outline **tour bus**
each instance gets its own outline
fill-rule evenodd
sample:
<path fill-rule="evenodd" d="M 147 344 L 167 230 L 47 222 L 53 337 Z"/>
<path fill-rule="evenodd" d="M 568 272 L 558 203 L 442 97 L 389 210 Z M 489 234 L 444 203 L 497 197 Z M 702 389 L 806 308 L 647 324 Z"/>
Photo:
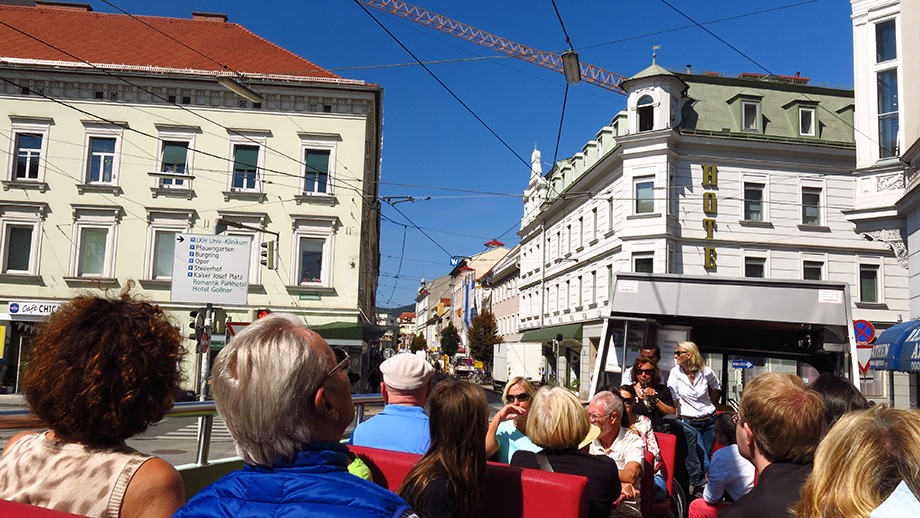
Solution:
<path fill-rule="evenodd" d="M 590 395 L 594 394 L 599 386 L 620 386 L 623 367 L 630 368 L 641 344 L 659 344 L 662 357 L 660 367 L 665 375 L 674 365 L 673 353 L 678 342 L 694 341 L 721 381 L 724 405 L 735 406 L 739 401 L 745 384 L 762 372 L 776 371 L 800 375 L 807 383 L 823 372 L 831 372 L 845 376 L 858 385 L 859 381 L 855 339 L 853 333 L 849 285 L 842 282 L 696 276 L 668 274 L 618 273 L 614 281 L 613 293 L 605 320 L 595 365 Z"/>

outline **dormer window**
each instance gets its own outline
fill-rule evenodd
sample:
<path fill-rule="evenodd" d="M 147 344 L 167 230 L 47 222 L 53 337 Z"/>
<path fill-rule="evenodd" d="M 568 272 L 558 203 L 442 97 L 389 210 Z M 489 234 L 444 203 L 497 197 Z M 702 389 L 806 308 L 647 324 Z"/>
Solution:
<path fill-rule="evenodd" d="M 760 103 L 756 101 L 742 101 L 742 129 L 745 131 L 760 131 Z"/>
<path fill-rule="evenodd" d="M 814 108 L 799 108 L 799 134 L 802 136 L 815 136 L 815 112 Z"/>
<path fill-rule="evenodd" d="M 638 126 L 638 132 L 653 130 L 654 126 L 654 99 L 650 96 L 646 95 L 639 99 L 637 104 Z"/>

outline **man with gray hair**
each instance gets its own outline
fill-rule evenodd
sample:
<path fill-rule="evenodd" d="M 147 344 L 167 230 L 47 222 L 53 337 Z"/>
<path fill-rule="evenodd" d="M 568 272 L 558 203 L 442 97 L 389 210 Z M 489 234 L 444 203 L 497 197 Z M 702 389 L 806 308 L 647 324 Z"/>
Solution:
<path fill-rule="evenodd" d="M 338 441 L 355 415 L 347 372 L 349 357 L 343 349 L 330 347 L 318 334 L 303 327 L 302 322 L 292 315 L 273 314 L 250 325 L 230 342 L 218 355 L 214 365 L 212 382 L 215 401 L 244 461 L 244 470 L 230 473 L 197 494 L 173 516 L 180 518 L 216 517 L 223 518 L 250 518 L 285 515 L 307 516 L 317 514 L 349 517 L 416 518 L 415 514 L 400 496 L 348 473 L 348 448 Z"/>
<path fill-rule="evenodd" d="M 353 445 L 425 455 L 430 445 L 429 418 L 425 412 L 424 407 L 432 390 L 431 380 L 434 370 L 428 362 L 412 353 L 400 353 L 381 363 L 380 368 L 383 378 L 381 385 L 381 392 L 386 405 L 383 411 L 356 426 L 349 441 Z"/>
<path fill-rule="evenodd" d="M 642 438 L 620 424 L 624 411 L 624 403 L 619 395 L 609 391 L 603 391 L 596 394 L 589 403 L 588 412 L 591 422 L 600 428 L 600 435 L 590 445 L 589 453 L 593 455 L 606 455 L 616 462 L 622 487 L 619 502 L 611 512 L 610 517 L 624 517 L 637 518 L 641 517 L 640 504 L 640 484 L 645 454 L 645 445 Z"/>

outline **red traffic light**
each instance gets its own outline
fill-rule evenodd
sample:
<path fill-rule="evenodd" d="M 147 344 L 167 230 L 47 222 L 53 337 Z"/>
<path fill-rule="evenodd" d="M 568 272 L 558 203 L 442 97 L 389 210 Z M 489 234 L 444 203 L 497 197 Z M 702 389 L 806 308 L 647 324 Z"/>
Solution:
<path fill-rule="evenodd" d="M 271 310 L 269 309 L 257 309 L 255 313 L 255 317 L 256 319 L 260 319 L 265 317 L 271 314 Z"/>

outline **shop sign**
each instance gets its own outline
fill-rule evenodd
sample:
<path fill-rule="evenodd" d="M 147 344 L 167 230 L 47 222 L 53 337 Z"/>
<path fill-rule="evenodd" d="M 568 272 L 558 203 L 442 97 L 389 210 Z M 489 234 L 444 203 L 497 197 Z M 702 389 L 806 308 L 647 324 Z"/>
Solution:
<path fill-rule="evenodd" d="M 703 220 L 703 226 L 706 231 L 706 240 L 713 240 L 715 231 L 717 230 L 716 222 L 717 212 L 717 202 L 716 195 L 714 191 L 718 189 L 718 168 L 714 165 L 702 165 L 702 181 L 701 185 L 704 189 L 703 196 L 703 210 L 706 217 Z M 704 269 L 716 269 L 716 252 L 714 247 L 710 246 L 704 246 Z"/>
<path fill-rule="evenodd" d="M 10 302 L 9 307 L 9 311 L 10 315 L 39 316 L 48 316 L 62 305 L 59 303 L 35 302 Z"/>

